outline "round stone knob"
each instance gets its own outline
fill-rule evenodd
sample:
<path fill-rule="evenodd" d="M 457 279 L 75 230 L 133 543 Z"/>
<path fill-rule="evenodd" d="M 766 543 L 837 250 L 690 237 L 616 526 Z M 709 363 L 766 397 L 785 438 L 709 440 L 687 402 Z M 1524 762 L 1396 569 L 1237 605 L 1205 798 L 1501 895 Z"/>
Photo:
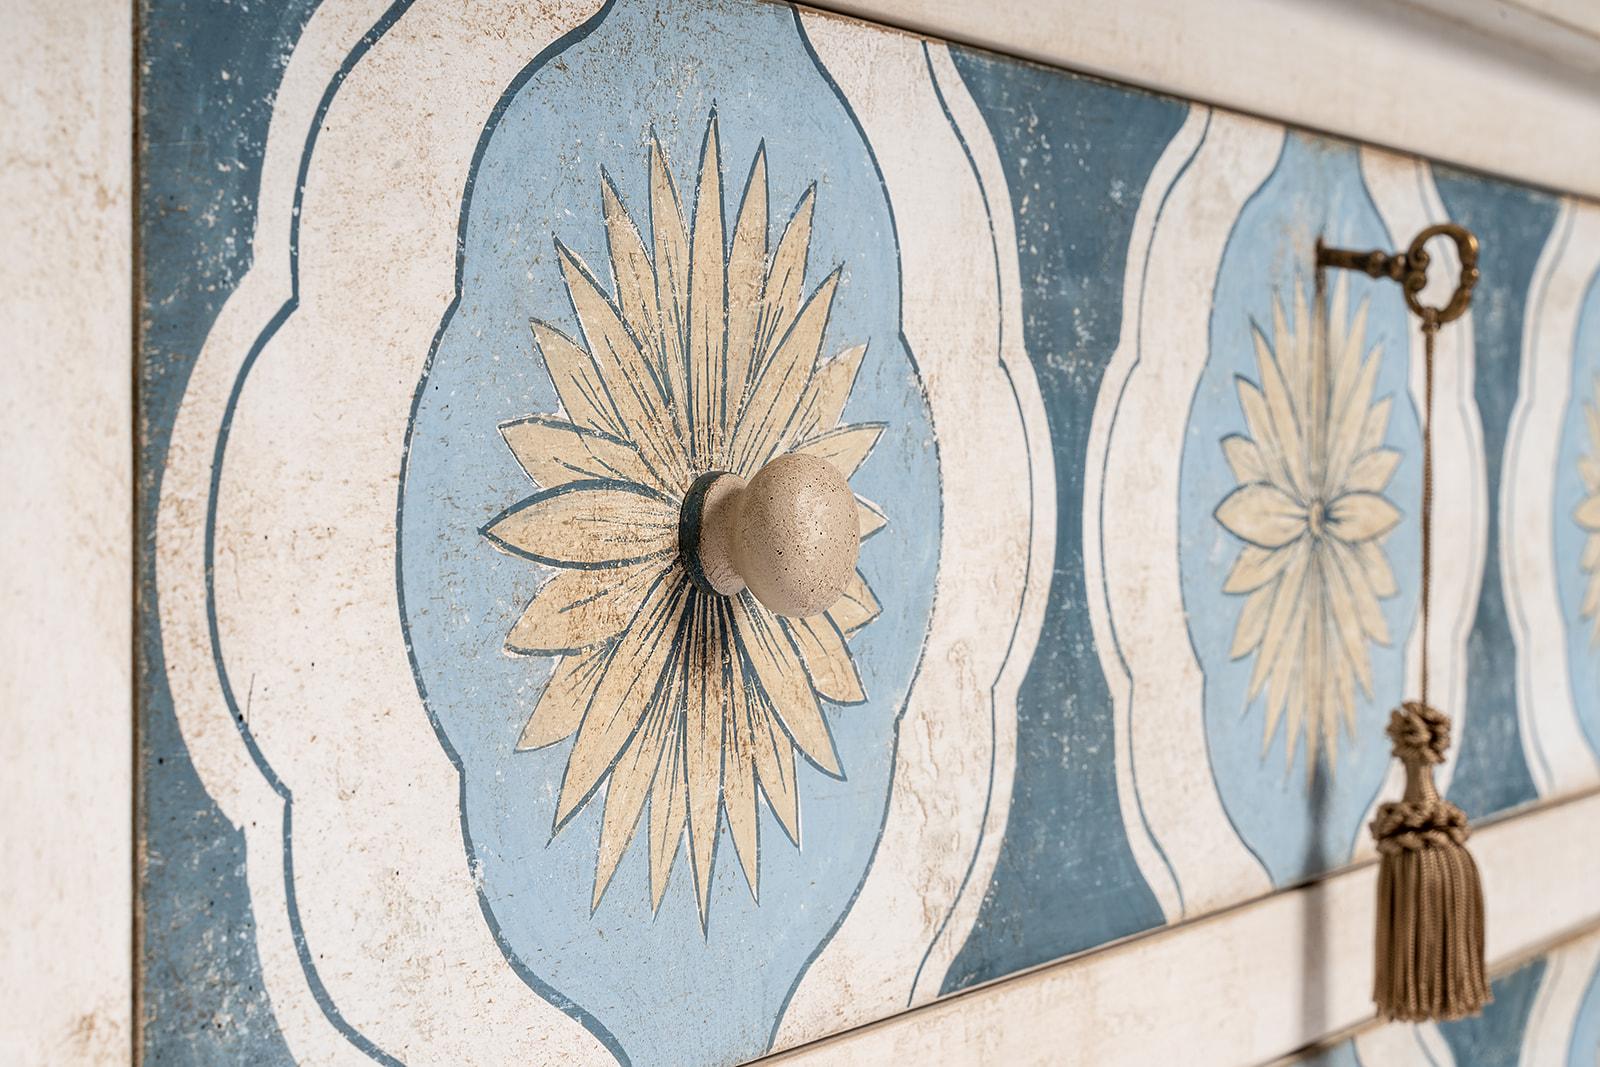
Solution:
<path fill-rule="evenodd" d="M 859 520 L 854 496 L 844 476 L 829 462 L 807 454 L 789 454 L 770 461 L 747 484 L 735 475 L 718 472 L 702 476 L 691 489 L 685 501 L 680 537 L 691 576 L 704 588 L 729 596 L 746 588 L 771 611 L 784 616 L 803 617 L 825 612 L 841 595 L 855 567 L 859 550 Z"/>

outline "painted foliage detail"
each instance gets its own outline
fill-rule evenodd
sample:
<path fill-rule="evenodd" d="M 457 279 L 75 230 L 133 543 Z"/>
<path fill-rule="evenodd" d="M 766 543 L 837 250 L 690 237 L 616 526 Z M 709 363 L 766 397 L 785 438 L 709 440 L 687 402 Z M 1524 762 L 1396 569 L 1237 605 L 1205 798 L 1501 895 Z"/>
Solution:
<path fill-rule="evenodd" d="M 1378 602 L 1398 591 L 1382 542 L 1400 520 L 1400 511 L 1383 495 L 1401 458 L 1399 451 L 1384 446 L 1391 398 L 1372 399 L 1382 345 L 1365 350 L 1367 302 L 1348 312 L 1348 289 L 1341 280 L 1329 298 L 1319 295 L 1309 302 L 1297 279 L 1291 321 L 1279 296 L 1274 298 L 1271 340 L 1252 322 L 1259 383 L 1237 378 L 1238 399 L 1249 435 L 1229 435 L 1220 442 L 1238 485 L 1216 508 L 1216 520 L 1245 543 L 1224 582 L 1224 592 L 1244 597 L 1230 651 L 1235 660 L 1256 653 L 1246 700 L 1265 695 L 1264 752 L 1287 711 L 1287 765 L 1292 765 L 1298 739 L 1305 737 L 1308 773 L 1321 749 L 1331 770 L 1336 764 L 1339 724 L 1354 738 L 1355 685 L 1370 698 L 1374 689 L 1368 644 L 1389 645 L 1391 637 Z"/>
<path fill-rule="evenodd" d="M 1586 591 L 1580 609 L 1582 618 L 1594 620 L 1589 641 L 1591 648 L 1600 646 L 1600 375 L 1595 375 L 1592 387 L 1593 397 L 1584 405 L 1589 441 L 1589 452 L 1579 459 L 1579 472 L 1583 481 L 1585 497 L 1574 514 L 1575 521 L 1587 534 L 1579 563 L 1587 577 Z"/>
<path fill-rule="evenodd" d="M 601 202 L 611 261 L 611 293 L 557 237 L 554 244 L 584 343 L 539 320 L 531 325 L 563 408 L 560 415 L 534 415 L 501 426 L 503 438 L 539 490 L 489 523 L 484 533 L 497 547 L 556 569 L 508 633 L 505 647 L 514 654 L 563 656 L 518 742 L 519 751 L 551 745 L 576 734 L 557 802 L 554 830 L 558 833 L 608 781 L 592 902 L 596 906 L 637 830 L 648 797 L 651 906 L 659 908 L 685 827 L 701 921 L 705 923 L 720 814 L 726 817 L 751 893 L 758 892 L 758 789 L 796 847 L 801 833 L 795 749 L 826 775 L 844 775 L 820 701 L 855 705 L 867 699 L 846 639 L 876 618 L 880 607 L 858 571 L 842 599 L 828 613 L 800 620 L 776 617 L 746 593 L 731 599 L 704 593 L 692 583 L 678 553 L 678 528 L 684 495 L 699 474 L 726 470 L 747 478 L 780 453 L 803 452 L 824 458 L 849 477 L 867 460 L 884 426 L 840 423 L 867 345 L 820 360 L 840 270 L 836 269 L 808 295 L 803 289 L 816 193 L 814 184 L 802 197 L 769 256 L 766 146 L 756 151 L 730 236 L 725 232 L 718 126 L 713 112 L 703 141 L 692 227 L 686 227 L 677 186 L 659 140 L 649 154 L 650 248 L 606 173 L 601 172 Z M 887 521 L 875 506 L 858 498 L 863 538 Z"/>

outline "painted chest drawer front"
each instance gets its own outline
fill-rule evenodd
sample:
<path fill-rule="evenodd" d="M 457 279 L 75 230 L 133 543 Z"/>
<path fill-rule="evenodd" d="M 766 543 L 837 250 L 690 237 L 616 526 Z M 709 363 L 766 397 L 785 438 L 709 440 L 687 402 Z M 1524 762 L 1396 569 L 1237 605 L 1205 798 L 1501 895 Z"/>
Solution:
<path fill-rule="evenodd" d="M 1437 1025 L 1413 1026 L 1394 1024 L 1369 1029 L 1305 1058 L 1302 1062 L 1323 1067 L 1524 1067 L 1563 1065 L 1583 1067 L 1600 1061 L 1600 936 L 1592 933 L 1531 959 L 1493 981 L 1494 1001 L 1481 1016 Z"/>
<path fill-rule="evenodd" d="M 1486 249 L 1474 314 L 1441 335 L 1433 662 L 1459 741 L 1439 779 L 1475 819 L 1595 784 L 1600 735 L 1600 208 L 1402 157 L 783 5 L 725 0 L 295 2 L 262 10 L 145 0 L 142 102 L 143 1043 L 151 1062 L 732 1063 L 805 1042 L 1063 956 L 1292 885 L 1371 855 L 1363 826 L 1394 779 L 1381 726 L 1418 674 L 1421 344 L 1397 286 L 1356 276 L 1313 287 L 1313 242 L 1388 248 L 1447 218 L 1473 227 Z M 861 540 L 858 566 L 827 613 L 796 620 L 704 589 L 679 551 L 684 502 L 707 471 L 745 475 L 792 451 L 825 459 L 847 477 Z"/>

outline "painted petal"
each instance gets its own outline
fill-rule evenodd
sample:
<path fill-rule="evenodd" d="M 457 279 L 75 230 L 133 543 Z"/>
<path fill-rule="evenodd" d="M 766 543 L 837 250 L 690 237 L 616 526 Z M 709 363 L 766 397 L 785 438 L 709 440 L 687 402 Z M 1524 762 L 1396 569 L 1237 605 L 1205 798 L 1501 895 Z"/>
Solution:
<path fill-rule="evenodd" d="M 591 912 L 596 909 L 623 855 L 632 841 L 661 757 L 669 716 L 665 708 L 658 704 L 653 707 L 647 721 L 634 736 L 613 768 L 607 789 L 596 863 L 596 873 L 591 902 Z"/>
<path fill-rule="evenodd" d="M 858 537 L 862 542 L 878 532 L 886 526 L 888 521 L 887 517 L 876 504 L 862 497 L 856 496 L 858 515 Z"/>
<path fill-rule="evenodd" d="M 1580 557 L 1580 567 L 1585 571 L 1592 571 L 1600 566 L 1600 536 L 1591 535 L 1586 541 Z"/>
<path fill-rule="evenodd" d="M 1358 458 L 1351 470 L 1344 486 L 1350 489 L 1380 493 L 1387 487 L 1402 457 L 1398 450 L 1385 448 L 1365 453 Z"/>
<path fill-rule="evenodd" d="M 1401 513 L 1384 496 L 1367 492 L 1351 492 L 1337 498 L 1328 508 L 1328 529 L 1331 534 L 1347 543 L 1354 544 L 1381 536 L 1394 528 L 1401 520 Z"/>
<path fill-rule="evenodd" d="M 536 749 L 564 740 L 578 729 L 596 683 L 609 660 L 610 648 L 603 647 L 561 657 L 516 745 L 517 752 Z"/>
<path fill-rule="evenodd" d="M 1265 399 L 1256 385 L 1240 374 L 1235 379 L 1235 387 L 1249 437 L 1257 443 L 1259 449 L 1264 453 L 1270 454 L 1281 450 L 1273 430 L 1270 414 L 1267 410 Z"/>
<path fill-rule="evenodd" d="M 1269 480 L 1266 467 L 1260 456 L 1260 452 L 1255 442 L 1241 435 L 1227 435 L 1221 439 L 1221 445 L 1226 459 L 1237 481 L 1241 484 Z"/>
<path fill-rule="evenodd" d="M 1275 586 L 1269 584 L 1257 589 L 1247 597 L 1239 615 L 1230 652 L 1230 659 L 1240 659 L 1261 643 L 1274 597 Z"/>
<path fill-rule="evenodd" d="M 1278 488 L 1266 483 L 1252 483 L 1238 488 L 1222 501 L 1215 513 L 1217 520 L 1229 531 L 1247 542 L 1266 548 L 1278 548 L 1290 543 L 1303 534 L 1306 529 L 1307 518 L 1304 509 Z"/>
<path fill-rule="evenodd" d="M 1600 496 L 1595 496 L 1587 499 L 1575 511 L 1574 518 L 1583 527 L 1593 530 L 1600 530 Z"/>
<path fill-rule="evenodd" d="M 772 617 L 746 593 L 733 600 L 736 633 L 743 657 L 773 710 L 797 747 L 819 768 L 835 778 L 843 777 L 832 737 L 798 653 Z"/>
<path fill-rule="evenodd" d="M 1262 392 L 1272 424 L 1274 437 L 1281 445 L 1279 458 L 1290 480 L 1290 488 L 1303 495 L 1309 485 L 1304 463 L 1304 447 L 1303 430 L 1281 367 L 1259 332 L 1255 332 L 1255 337 Z"/>
<path fill-rule="evenodd" d="M 1586 456 L 1578 458 L 1578 467 L 1581 478 L 1585 485 L 1587 492 L 1594 494 L 1600 493 L 1600 456 Z"/>
<path fill-rule="evenodd" d="M 549 489 L 578 480 L 617 480 L 638 483 L 658 489 L 669 488 L 644 461 L 634 446 L 605 432 L 576 425 L 550 416 L 531 416 L 524 419 L 500 425 L 500 433 L 526 473 L 541 488 Z"/>
<path fill-rule="evenodd" d="M 1591 581 L 1588 587 L 1580 608 L 1581 616 L 1587 617 L 1600 611 L 1600 581 Z"/>
<path fill-rule="evenodd" d="M 800 843 L 800 829 L 794 751 L 792 744 L 765 704 L 752 706 L 759 711 L 754 717 L 754 748 L 756 775 L 772 811 L 792 843 L 798 847 Z"/>
<path fill-rule="evenodd" d="M 556 567 L 608 567 L 666 556 L 676 551 L 678 505 L 639 487 L 590 481 L 572 483 L 536 494 L 493 519 L 485 529 L 484 534 L 504 550 Z"/>
<path fill-rule="evenodd" d="M 698 595 L 686 639 L 686 756 L 690 853 L 702 923 L 707 917 L 723 786 L 725 709 L 735 688 L 735 664 L 727 609 L 722 602 Z"/>
<path fill-rule="evenodd" d="M 1257 669 L 1262 671 L 1261 683 L 1253 682 L 1253 686 L 1265 684 L 1265 707 L 1267 712 L 1263 738 L 1263 756 L 1285 711 L 1289 712 L 1287 730 L 1289 754 L 1288 761 L 1292 763 L 1301 703 L 1301 699 L 1295 691 L 1298 687 L 1298 656 L 1294 650 L 1298 649 L 1300 636 L 1303 632 L 1306 609 L 1300 595 L 1296 595 L 1281 629 L 1275 628 L 1270 618 L 1262 649 L 1258 652 Z M 1274 633 L 1279 635 L 1278 646 L 1272 647 Z M 1280 587 L 1279 596 L 1285 595 Z"/>
<path fill-rule="evenodd" d="M 836 427 L 839 423 L 868 346 L 863 344 L 849 348 L 817 366 L 808 383 L 788 440 L 808 440 Z"/>
<path fill-rule="evenodd" d="M 1322 322 L 1313 320 L 1302 280 L 1296 273 L 1292 287 L 1295 330 L 1289 334 L 1287 349 L 1280 336 L 1276 351 L 1282 355 L 1280 364 L 1296 411 L 1306 425 L 1316 425 L 1318 413 L 1315 406 L 1325 396 L 1326 382 L 1316 380 L 1323 369 L 1318 363 L 1314 349 L 1322 333 Z"/>
<path fill-rule="evenodd" d="M 614 431 L 618 429 L 597 370 L 587 352 L 556 328 L 537 320 L 529 320 L 540 352 L 566 415 L 573 423 L 596 429 Z"/>
<path fill-rule="evenodd" d="M 1266 549 L 1247 543 L 1242 549 L 1224 583 L 1223 592 L 1231 594 L 1242 594 L 1252 592 L 1276 578 L 1288 562 L 1289 554 L 1281 549 Z"/>
<path fill-rule="evenodd" d="M 757 336 L 766 276 L 768 203 L 767 170 L 764 141 L 758 147 L 745 187 L 734 230 L 727 266 L 728 323 L 726 376 L 728 391 L 726 405 L 727 422 L 731 424 L 743 402 L 756 355 Z"/>
<path fill-rule="evenodd" d="M 687 797 L 684 757 L 684 733 L 681 721 L 670 731 L 656 770 L 651 790 L 649 826 L 651 899 L 653 912 L 658 910 L 668 885 L 672 868 L 679 849 L 686 821 Z M 675 700 L 669 706 L 681 707 L 682 693 L 680 682 Z"/>
<path fill-rule="evenodd" d="M 558 570 L 538 591 L 506 637 L 506 649 L 523 655 L 547 655 L 568 653 L 593 646 L 620 633 L 634 617 L 645 595 L 669 565 L 658 559 L 619 568 Z"/>
<path fill-rule="evenodd" d="M 793 211 L 776 248 L 766 281 L 762 315 L 757 337 L 755 372 L 760 373 L 772 348 L 790 329 L 801 303 L 811 235 L 816 189 L 813 183 L 805 192 Z"/>
<path fill-rule="evenodd" d="M 1264 397 L 1255 385 L 1239 376 L 1236 380 L 1236 389 L 1247 428 L 1256 445 L 1260 460 L 1267 470 L 1267 481 L 1287 492 L 1294 492 L 1294 485 L 1283 457 L 1283 447 L 1279 441 Z"/>
<path fill-rule="evenodd" d="M 1290 631 L 1298 628 L 1298 612 L 1302 601 L 1308 555 L 1304 542 L 1297 542 L 1289 551 L 1289 561 L 1275 586 L 1274 598 L 1263 633 L 1262 642 L 1248 690 L 1249 697 L 1253 699 L 1260 691 L 1271 670 L 1275 668 L 1285 641 L 1290 639 Z"/>
<path fill-rule="evenodd" d="M 568 761 L 557 804 L 555 826 L 558 830 L 593 792 L 657 702 L 665 698 L 664 682 L 680 633 L 689 586 L 676 567 L 653 588 L 636 618 L 619 640 L 589 704 Z"/>
<path fill-rule="evenodd" d="M 1392 569 L 1382 546 L 1375 541 L 1367 541 L 1353 547 L 1359 561 L 1358 569 L 1363 575 L 1377 597 L 1386 598 L 1396 595 L 1398 591 L 1398 586 Z"/>
<path fill-rule="evenodd" d="M 1359 343 L 1352 359 L 1351 352 L 1351 325 L 1348 309 L 1348 292 L 1345 278 L 1340 276 L 1325 300 L 1313 300 L 1313 306 L 1316 317 L 1312 322 L 1313 352 L 1325 360 L 1327 416 L 1335 419 L 1342 397 L 1347 395 L 1350 383 L 1359 368 Z"/>
<path fill-rule="evenodd" d="M 1336 693 L 1344 731 L 1347 737 L 1355 739 L 1355 697 L 1352 671 L 1346 665 L 1335 673 Z M 1335 763 L 1336 750 L 1331 735 L 1329 739 L 1330 770 Z"/>
<path fill-rule="evenodd" d="M 856 632 L 881 615 L 881 607 L 861 573 L 857 570 L 852 576 L 839 600 L 832 605 L 827 612 L 841 631 L 848 636 Z"/>
<path fill-rule="evenodd" d="M 833 430 L 796 447 L 794 452 L 811 455 L 829 462 L 847 479 L 854 474 L 870 455 L 885 428 L 884 424 L 854 424 Z"/>
<path fill-rule="evenodd" d="M 1351 467 L 1358 459 L 1387 449 L 1364 449 L 1362 443 L 1370 410 L 1368 405 L 1382 354 L 1380 345 L 1361 367 L 1350 396 L 1342 408 L 1335 410 L 1328 422 L 1329 440 L 1327 446 L 1327 485 L 1337 487 L 1345 486 L 1352 476 Z"/>
<path fill-rule="evenodd" d="M 735 458 L 737 468 L 753 471 L 772 457 L 785 433 L 792 428 L 803 393 L 817 360 L 840 274 L 837 268 L 822 283 L 807 302 L 764 366 L 760 369 L 736 431 L 741 446 Z"/>
<path fill-rule="evenodd" d="M 1316 759 L 1322 724 L 1325 718 L 1326 680 L 1325 608 L 1321 596 L 1323 588 L 1320 579 L 1313 573 L 1306 584 L 1307 599 L 1304 626 L 1300 632 L 1299 671 L 1300 698 L 1289 705 L 1286 730 L 1290 739 L 1303 732 L 1307 744 L 1306 759 L 1309 772 Z M 1291 745 L 1287 751 L 1286 770 L 1293 764 L 1293 753 Z"/>
<path fill-rule="evenodd" d="M 1367 412 L 1364 418 L 1359 447 L 1362 451 L 1375 450 L 1383 446 L 1386 436 L 1392 404 L 1392 397 L 1386 396 L 1375 403 Z"/>
<path fill-rule="evenodd" d="M 602 167 L 602 207 L 616 288 L 616 294 L 622 317 L 638 344 L 642 347 L 647 358 L 659 352 L 662 334 L 662 325 L 654 271 L 642 238 L 632 218 L 622 205 L 610 177 Z"/>
<path fill-rule="evenodd" d="M 1361 631 L 1365 636 L 1385 646 L 1390 644 L 1391 638 L 1387 621 L 1383 615 L 1380 600 L 1384 594 L 1379 592 L 1379 583 L 1386 579 L 1392 586 L 1393 578 L 1381 546 L 1376 540 L 1365 542 L 1359 547 L 1349 546 L 1335 539 L 1327 542 L 1337 566 L 1331 577 L 1341 577 L 1349 586 L 1352 606 Z M 1368 545 L 1375 549 L 1382 568 L 1374 568 L 1371 555 L 1363 551 Z"/>
<path fill-rule="evenodd" d="M 737 698 L 725 703 L 723 778 L 723 804 L 735 849 L 753 898 L 759 900 L 759 830 L 753 742 L 755 706 L 746 693 L 740 693 Z"/>
<path fill-rule="evenodd" d="M 569 295 L 611 407 L 615 410 L 618 421 L 618 435 L 636 444 L 646 459 L 676 482 L 687 469 L 687 458 L 667 410 L 668 404 L 655 366 L 648 360 L 586 265 L 558 239 L 555 243 Z"/>
<path fill-rule="evenodd" d="M 685 347 L 689 277 L 689 241 L 676 186 L 659 140 L 652 136 L 650 151 L 650 196 L 656 292 L 661 324 L 660 359 L 663 373 L 670 389 L 671 403 L 680 426 L 686 425 L 689 414 Z"/>
<path fill-rule="evenodd" d="M 817 371 L 815 383 L 818 399 L 815 417 L 817 428 L 826 429 L 838 424 L 842 418 L 845 406 L 853 390 L 868 348 L 868 344 L 859 344 L 846 349 L 822 365 Z"/>
<path fill-rule="evenodd" d="M 1336 410 L 1348 405 L 1365 408 L 1370 401 L 1370 395 L 1351 404 L 1350 390 L 1357 380 L 1364 363 L 1363 348 L 1366 339 L 1370 300 L 1362 299 L 1351 316 L 1347 315 L 1348 291 L 1347 279 L 1341 277 L 1329 318 L 1336 330 L 1330 337 L 1330 360 L 1335 372 L 1333 394 Z"/>
<path fill-rule="evenodd" d="M 713 439 L 713 431 L 719 439 L 722 427 L 727 421 L 724 411 L 726 361 L 724 355 L 727 318 L 725 244 L 717 118 L 713 113 L 706 130 L 701 157 L 693 228 L 691 232 L 687 346 L 689 361 L 689 377 L 692 453 L 699 465 L 705 462 L 721 441 Z"/>
<path fill-rule="evenodd" d="M 1341 562 L 1331 554 L 1321 557 L 1322 580 L 1325 587 L 1327 611 L 1333 636 L 1337 641 L 1344 658 L 1355 671 L 1365 692 L 1370 696 L 1373 691 L 1372 669 L 1368 652 L 1361 592 L 1352 583 Z M 1370 604 L 1377 605 L 1374 597 Z"/>
<path fill-rule="evenodd" d="M 817 694 L 832 703 L 846 705 L 864 703 L 866 696 L 852 656 L 838 627 L 825 614 L 806 618 L 785 620 Z"/>

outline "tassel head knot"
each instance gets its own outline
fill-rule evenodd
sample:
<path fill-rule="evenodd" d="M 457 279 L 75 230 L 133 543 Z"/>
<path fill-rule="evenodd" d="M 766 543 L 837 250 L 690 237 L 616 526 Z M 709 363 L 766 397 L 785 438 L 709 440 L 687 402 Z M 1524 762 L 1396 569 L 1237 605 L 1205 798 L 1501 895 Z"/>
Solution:
<path fill-rule="evenodd" d="M 1392 712 L 1386 731 L 1392 743 L 1394 756 L 1407 764 L 1419 764 L 1434 765 L 1442 762 L 1449 747 L 1451 726 L 1449 717 L 1435 708 L 1417 701 L 1408 701 Z"/>

